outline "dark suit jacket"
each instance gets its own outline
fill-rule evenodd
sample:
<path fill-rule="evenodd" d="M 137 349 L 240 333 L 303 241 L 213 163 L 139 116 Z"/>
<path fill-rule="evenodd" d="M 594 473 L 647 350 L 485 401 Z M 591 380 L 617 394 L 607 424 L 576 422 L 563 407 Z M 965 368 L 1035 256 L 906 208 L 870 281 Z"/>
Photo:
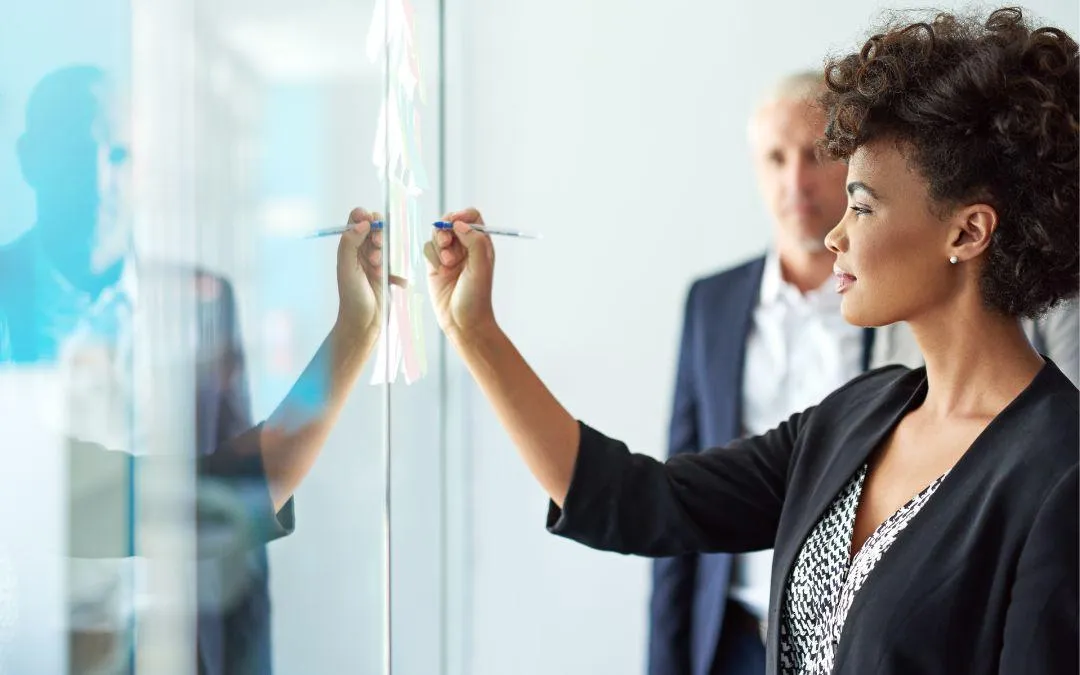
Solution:
<path fill-rule="evenodd" d="M 687 297 L 669 435 L 669 454 L 694 453 L 731 442 L 742 434 L 742 393 L 746 342 L 759 296 L 765 261 L 763 256 L 693 284 Z M 650 633 L 648 669 L 649 675 L 711 675 L 714 671 L 731 577 L 732 556 L 728 554 L 687 555 L 656 560 L 653 570 L 653 588 L 650 606 Z M 869 363 L 873 332 L 865 332 L 863 368 Z"/>
<path fill-rule="evenodd" d="M 901 533 L 855 597 L 837 649 L 834 673 L 856 675 L 1045 675 L 1078 672 L 1078 596 L 1080 592 L 1080 476 L 1080 416 L 1077 390 L 1050 360 L 1027 389 L 991 422 L 942 482 L 936 493 Z M 768 433 L 705 452 L 680 454 L 663 464 L 645 455 L 630 455 L 625 445 L 581 424 L 581 442 L 572 481 L 561 511 L 552 503 L 547 523 L 551 531 L 598 549 L 651 556 L 775 549 L 766 647 L 769 675 L 778 673 L 779 629 L 786 581 L 805 538 L 850 476 L 867 461 L 903 416 L 926 397 L 925 371 L 895 366 L 864 374 Z"/>
<path fill-rule="evenodd" d="M 232 287 L 223 279 L 196 268 L 170 264 L 142 264 L 138 281 L 141 296 L 147 287 L 172 288 L 187 284 L 198 332 L 189 353 L 161 357 L 180 359 L 194 368 L 195 396 L 195 454 L 200 459 L 200 526 L 217 520 L 211 513 L 221 514 L 206 497 L 212 494 L 232 494 L 252 519 L 250 523 L 262 523 L 252 545 L 217 555 L 200 546 L 198 645 L 200 672 L 210 675 L 262 675 L 270 673 L 270 623 L 266 551 L 262 542 L 291 529 L 291 505 L 275 520 L 257 453 L 257 434 L 249 434 L 244 441 L 230 447 L 228 442 L 252 427 L 247 381 Z M 56 358 L 57 346 L 41 328 L 39 312 L 45 295 L 39 297 L 34 269 L 37 250 L 33 231 L 0 250 L 0 316 L 6 317 L 11 359 L 17 364 L 46 363 Z M 72 452 L 72 466 L 112 477 L 99 483 L 92 496 L 82 495 L 72 500 L 72 512 L 77 522 L 86 522 L 89 513 L 101 518 L 127 509 L 124 490 L 110 491 L 116 477 L 114 462 L 99 461 L 109 456 L 88 452 L 88 444 L 76 443 L 81 452 Z M 96 543 L 72 540 L 73 551 L 116 548 L 106 537 Z M 101 532 L 107 528 L 71 528 L 73 532 Z M 221 447 L 226 449 L 219 457 L 214 455 Z"/>

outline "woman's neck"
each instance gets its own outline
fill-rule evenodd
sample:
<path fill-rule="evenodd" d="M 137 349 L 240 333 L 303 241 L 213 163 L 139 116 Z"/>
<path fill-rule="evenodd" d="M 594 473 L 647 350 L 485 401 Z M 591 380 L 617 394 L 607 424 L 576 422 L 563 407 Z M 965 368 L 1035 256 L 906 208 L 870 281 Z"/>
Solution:
<path fill-rule="evenodd" d="M 927 372 L 928 392 L 922 407 L 925 413 L 936 419 L 982 417 L 993 418 L 1028 386 L 1045 363 L 1024 333 L 1019 319 L 991 311 L 979 301 L 965 305 L 960 304 L 909 322 L 924 357 Z"/>

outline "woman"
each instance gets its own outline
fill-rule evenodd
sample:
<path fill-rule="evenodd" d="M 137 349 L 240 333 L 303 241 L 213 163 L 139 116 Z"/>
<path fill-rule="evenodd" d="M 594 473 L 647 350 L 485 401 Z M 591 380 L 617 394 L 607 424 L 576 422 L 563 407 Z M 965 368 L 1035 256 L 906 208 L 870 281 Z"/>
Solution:
<path fill-rule="evenodd" d="M 849 212 L 825 240 L 837 257 L 836 274 L 845 319 L 862 327 L 909 321 L 926 359 L 924 369 L 884 368 L 858 378 L 765 435 L 661 464 L 574 420 L 549 393 L 498 327 L 490 304 L 494 253 L 490 239 L 467 224 L 483 222 L 474 210 L 452 214 L 454 233 L 436 232 L 427 247 L 432 295 L 441 326 L 481 386 L 529 467 L 552 499 L 549 529 L 596 548 L 652 556 L 775 548 L 767 650 L 770 673 L 1077 673 L 1078 664 L 1078 392 L 1054 364 L 1034 351 L 1021 332 L 1020 318 L 1039 314 L 1078 290 L 1078 44 L 1056 28 L 1032 30 L 1015 8 L 994 12 L 984 24 L 943 14 L 928 22 L 894 26 L 826 67 L 829 154 L 848 161 Z"/>

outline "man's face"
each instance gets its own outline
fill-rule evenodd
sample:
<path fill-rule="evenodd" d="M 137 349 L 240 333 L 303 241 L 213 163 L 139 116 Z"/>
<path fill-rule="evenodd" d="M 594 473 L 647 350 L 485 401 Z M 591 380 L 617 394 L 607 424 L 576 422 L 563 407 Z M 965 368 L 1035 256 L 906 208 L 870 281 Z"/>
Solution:
<path fill-rule="evenodd" d="M 21 141 L 20 154 L 26 178 L 37 195 L 42 227 L 58 230 L 47 232 L 53 242 L 63 241 L 72 248 L 71 253 L 90 256 L 92 267 L 103 268 L 122 255 L 128 244 L 131 227 L 130 206 L 130 172 L 127 111 L 122 102 L 106 84 L 92 86 L 89 95 L 72 96 L 73 108 L 70 115 L 51 114 L 48 118 L 55 125 L 38 125 L 28 131 Z"/>
<path fill-rule="evenodd" d="M 847 169 L 844 163 L 817 159 L 816 144 L 823 134 L 825 125 L 824 112 L 805 99 L 778 99 L 762 105 L 752 119 L 750 132 L 756 172 L 762 195 L 775 222 L 777 242 L 782 248 L 796 248 L 812 252 L 825 250 L 824 237 L 843 217 L 846 206 L 845 181 Z"/>

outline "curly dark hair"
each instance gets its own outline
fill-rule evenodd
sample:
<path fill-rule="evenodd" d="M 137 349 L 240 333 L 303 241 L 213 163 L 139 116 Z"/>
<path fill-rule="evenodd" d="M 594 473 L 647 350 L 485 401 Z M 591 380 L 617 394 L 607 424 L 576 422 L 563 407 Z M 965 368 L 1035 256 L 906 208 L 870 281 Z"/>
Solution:
<path fill-rule="evenodd" d="M 991 240 L 980 284 L 986 305 L 1014 317 L 1035 317 L 1078 292 L 1080 165 L 1078 161 L 1078 107 L 1080 103 L 1080 77 L 1077 42 L 1059 28 L 1032 28 L 1017 7 L 994 11 L 986 21 L 939 12 L 924 22 L 891 20 L 884 31 L 869 38 L 859 52 L 828 60 L 825 70 L 827 127 L 823 144 L 825 152 L 834 159 L 848 159 L 858 147 L 881 138 L 893 138 L 928 183 L 930 198 L 945 212 L 954 205 L 982 201 L 994 207 L 1000 220 Z"/>

